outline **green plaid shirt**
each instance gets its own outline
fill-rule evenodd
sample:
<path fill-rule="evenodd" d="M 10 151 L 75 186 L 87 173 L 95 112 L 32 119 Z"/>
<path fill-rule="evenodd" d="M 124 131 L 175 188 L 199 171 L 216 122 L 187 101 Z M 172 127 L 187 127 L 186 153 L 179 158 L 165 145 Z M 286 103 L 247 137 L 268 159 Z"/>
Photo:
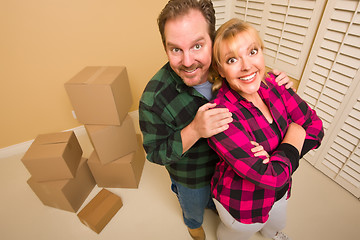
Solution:
<path fill-rule="evenodd" d="M 200 139 L 186 152 L 182 154 L 183 149 L 180 131 L 190 123 L 194 118 L 199 107 L 208 102 L 208 100 L 193 88 L 185 85 L 180 77 L 173 71 L 167 62 L 148 83 L 141 97 L 139 107 L 139 120 L 140 126 L 143 136 L 143 144 L 149 161 L 165 166 L 169 173 L 171 178 L 189 188 L 199 188 L 209 184 L 214 172 L 215 166 L 219 159 L 217 155 L 209 146 L 206 139 Z"/>

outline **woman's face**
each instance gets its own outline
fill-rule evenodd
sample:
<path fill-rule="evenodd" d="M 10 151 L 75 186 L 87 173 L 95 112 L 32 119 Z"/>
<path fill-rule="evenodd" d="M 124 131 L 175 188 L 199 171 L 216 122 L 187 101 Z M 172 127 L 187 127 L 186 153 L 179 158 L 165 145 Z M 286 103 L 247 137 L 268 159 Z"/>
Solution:
<path fill-rule="evenodd" d="M 220 62 L 219 71 L 220 75 L 226 79 L 232 89 L 233 89 L 239 93 L 245 98 L 249 100 L 258 90 L 265 73 L 265 64 L 262 50 L 259 44 L 252 35 L 247 32 L 241 32 L 236 35 L 232 41 L 224 41 L 219 44 L 220 52 Z"/>

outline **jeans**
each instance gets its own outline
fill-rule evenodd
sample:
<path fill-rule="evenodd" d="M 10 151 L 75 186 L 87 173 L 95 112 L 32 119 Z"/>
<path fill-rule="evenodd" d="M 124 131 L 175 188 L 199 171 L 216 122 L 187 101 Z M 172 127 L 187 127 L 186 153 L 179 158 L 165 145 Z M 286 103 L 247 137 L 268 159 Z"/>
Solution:
<path fill-rule="evenodd" d="M 210 185 L 198 189 L 194 189 L 188 188 L 175 181 L 171 179 L 172 183 L 171 190 L 177 195 L 180 205 L 182 209 L 184 222 L 188 228 L 193 229 L 201 227 L 203 221 L 203 217 L 205 208 L 213 209 L 215 210 L 216 208 L 211 196 Z"/>

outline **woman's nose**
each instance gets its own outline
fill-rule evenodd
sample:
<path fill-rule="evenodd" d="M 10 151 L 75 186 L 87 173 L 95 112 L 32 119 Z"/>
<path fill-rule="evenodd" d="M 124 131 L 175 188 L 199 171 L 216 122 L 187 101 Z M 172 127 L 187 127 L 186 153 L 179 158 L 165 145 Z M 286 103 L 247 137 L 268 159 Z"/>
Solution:
<path fill-rule="evenodd" d="M 241 64 L 241 69 L 244 71 L 249 70 L 251 68 L 251 64 L 249 60 L 247 58 L 243 58 Z"/>

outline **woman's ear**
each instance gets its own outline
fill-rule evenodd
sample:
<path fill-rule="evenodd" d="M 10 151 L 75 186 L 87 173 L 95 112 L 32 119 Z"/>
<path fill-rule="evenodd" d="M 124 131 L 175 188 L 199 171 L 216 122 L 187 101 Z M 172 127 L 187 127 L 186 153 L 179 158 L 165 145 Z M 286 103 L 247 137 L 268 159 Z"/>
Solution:
<path fill-rule="evenodd" d="M 221 77 L 224 78 L 225 78 L 225 76 L 222 70 L 222 68 L 216 65 L 216 69 Z"/>

